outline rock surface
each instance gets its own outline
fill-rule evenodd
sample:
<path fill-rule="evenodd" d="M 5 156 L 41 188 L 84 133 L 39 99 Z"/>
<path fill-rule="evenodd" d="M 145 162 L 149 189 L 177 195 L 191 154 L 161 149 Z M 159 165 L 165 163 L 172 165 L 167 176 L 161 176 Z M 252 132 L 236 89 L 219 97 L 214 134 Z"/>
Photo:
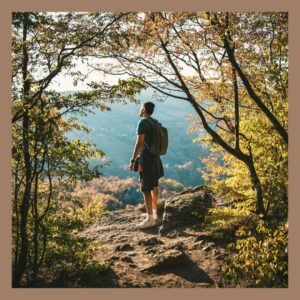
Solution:
<path fill-rule="evenodd" d="M 198 224 L 202 222 L 208 211 L 208 209 L 212 207 L 213 198 L 211 193 L 201 186 L 196 188 L 186 190 L 173 196 L 169 198 L 165 201 L 163 218 L 163 222 L 160 230 L 160 234 L 165 234 L 176 228 L 184 226 L 188 226 L 194 224 Z"/>
<path fill-rule="evenodd" d="M 157 227 L 144 230 L 138 230 L 137 225 L 142 219 L 142 207 L 132 207 L 122 210 L 110 212 L 101 217 L 99 221 L 79 234 L 97 240 L 104 246 L 97 254 L 98 260 L 104 262 L 110 267 L 108 278 L 104 278 L 105 287 L 214 287 L 219 278 L 219 262 L 217 257 L 224 257 L 224 249 L 220 246 L 215 245 L 203 228 L 201 221 L 211 204 L 212 198 L 205 190 L 199 188 L 195 190 L 188 190 L 163 201 L 165 210 L 158 209 L 159 217 L 164 219 L 161 228 Z M 193 216 L 193 210 L 200 214 Z M 166 236 L 161 232 L 169 232 Z"/>

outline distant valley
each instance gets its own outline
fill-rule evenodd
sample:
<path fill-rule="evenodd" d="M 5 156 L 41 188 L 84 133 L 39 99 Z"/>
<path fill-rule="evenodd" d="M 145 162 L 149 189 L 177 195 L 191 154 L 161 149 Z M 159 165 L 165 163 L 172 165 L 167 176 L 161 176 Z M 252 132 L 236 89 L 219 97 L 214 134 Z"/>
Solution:
<path fill-rule="evenodd" d="M 180 182 L 185 186 L 195 186 L 203 183 L 203 179 L 197 169 L 203 166 L 199 159 L 208 155 L 208 150 L 202 148 L 199 143 L 193 143 L 192 139 L 200 135 L 191 134 L 187 133 L 188 128 L 190 121 L 186 119 L 186 116 L 194 113 L 192 106 L 187 102 L 168 97 L 164 102 L 153 101 L 152 90 L 149 89 L 141 93 L 138 98 L 141 102 L 148 101 L 154 102 L 156 106 L 153 118 L 158 119 L 164 126 L 168 128 L 169 136 L 169 144 L 168 153 L 161 157 L 164 165 L 165 173 L 165 178 L 169 178 L 174 179 Z M 107 155 L 105 161 L 111 161 L 110 165 L 103 167 L 102 172 L 107 176 L 117 176 L 121 178 L 125 178 L 129 176 L 137 177 L 137 175 L 128 169 L 128 164 L 134 147 L 136 136 L 136 128 L 137 124 L 140 119 L 139 114 L 140 105 L 130 104 L 115 103 L 110 106 L 112 110 L 102 112 L 94 109 L 94 113 L 84 117 L 79 117 L 81 122 L 92 130 L 89 134 L 74 132 L 68 133 L 68 137 L 72 139 L 77 139 L 90 140 Z M 90 160 L 91 167 L 95 165 L 96 161 Z"/>

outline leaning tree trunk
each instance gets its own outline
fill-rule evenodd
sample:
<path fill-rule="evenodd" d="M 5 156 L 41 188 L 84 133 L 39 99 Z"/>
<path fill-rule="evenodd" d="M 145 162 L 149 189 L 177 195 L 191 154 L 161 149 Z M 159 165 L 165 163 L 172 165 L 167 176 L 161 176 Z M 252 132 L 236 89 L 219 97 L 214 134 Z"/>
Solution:
<path fill-rule="evenodd" d="M 237 72 L 241 79 L 248 93 L 251 98 L 266 116 L 272 124 L 273 124 L 274 128 L 282 138 L 285 143 L 288 144 L 288 133 L 283 126 L 276 117 L 267 107 L 263 102 L 262 100 L 257 94 L 252 87 L 252 86 L 248 79 L 237 62 L 234 55 L 234 51 L 230 46 L 229 42 L 225 37 L 224 39 L 224 48 L 226 49 L 228 56 L 230 62 Z"/>
<path fill-rule="evenodd" d="M 160 36 L 160 40 L 162 47 L 166 54 L 167 58 L 175 73 L 181 85 L 182 90 L 187 95 L 187 99 L 193 107 L 196 112 L 200 118 L 204 128 L 209 135 L 213 138 L 213 140 L 225 150 L 239 160 L 245 163 L 248 168 L 250 172 L 251 179 L 254 188 L 256 192 L 256 210 L 257 214 L 265 216 L 265 211 L 263 203 L 263 196 L 261 184 L 258 176 L 256 172 L 251 152 L 250 155 L 243 153 L 239 146 L 239 137 L 236 141 L 236 148 L 231 147 L 219 134 L 210 127 L 199 105 L 191 93 L 188 87 L 175 64 L 172 59 L 166 43 L 165 43 Z M 234 85 L 235 99 L 235 109 L 239 108 L 238 107 L 238 100 L 236 76 L 234 76 L 233 79 L 235 81 Z M 240 122 L 238 117 L 236 120 L 236 125 Z M 239 134 L 238 130 L 239 126 L 235 128 L 237 134 Z M 236 118 L 238 114 L 238 111 L 236 111 Z"/>

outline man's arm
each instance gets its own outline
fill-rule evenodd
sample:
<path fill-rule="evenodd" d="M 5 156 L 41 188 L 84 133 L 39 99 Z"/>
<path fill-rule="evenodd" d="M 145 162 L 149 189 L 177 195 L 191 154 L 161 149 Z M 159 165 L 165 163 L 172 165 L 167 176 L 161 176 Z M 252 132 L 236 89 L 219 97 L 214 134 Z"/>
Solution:
<path fill-rule="evenodd" d="M 131 159 L 133 161 L 135 161 L 138 155 L 141 151 L 144 142 L 145 136 L 145 134 L 141 134 L 137 136 L 136 142 Z M 129 166 L 131 170 L 133 170 L 134 164 L 134 162 L 130 162 L 130 164 Z"/>

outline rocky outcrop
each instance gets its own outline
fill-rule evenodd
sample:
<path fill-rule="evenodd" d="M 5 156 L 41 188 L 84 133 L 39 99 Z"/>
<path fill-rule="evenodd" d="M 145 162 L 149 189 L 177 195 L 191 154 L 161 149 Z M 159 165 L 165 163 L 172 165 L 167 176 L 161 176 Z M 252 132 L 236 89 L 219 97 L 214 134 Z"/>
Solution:
<path fill-rule="evenodd" d="M 218 268 L 219 263 L 217 257 L 224 256 L 224 249 L 213 243 L 209 236 L 204 230 L 202 224 L 203 218 L 212 201 L 212 196 L 203 188 L 190 189 L 169 198 L 164 201 L 160 201 L 158 213 L 163 220 L 162 228 L 156 227 L 145 230 L 139 230 L 136 225 L 143 219 L 141 206 L 110 212 L 101 217 L 99 221 L 79 234 L 83 236 L 96 239 L 103 246 L 97 254 L 97 258 L 109 266 L 109 278 L 114 278 L 109 285 L 109 279 L 104 279 L 105 287 L 214 287 L 219 278 Z M 168 234 L 159 234 L 163 232 Z"/>
<path fill-rule="evenodd" d="M 206 215 L 207 215 L 208 209 L 212 207 L 213 199 L 212 193 L 206 189 L 203 185 L 195 188 L 186 190 L 180 193 L 176 194 L 165 201 L 162 225 L 160 229 L 160 234 L 166 234 L 171 231 L 180 227 L 187 226 L 195 224 L 199 224 L 203 222 Z"/>

